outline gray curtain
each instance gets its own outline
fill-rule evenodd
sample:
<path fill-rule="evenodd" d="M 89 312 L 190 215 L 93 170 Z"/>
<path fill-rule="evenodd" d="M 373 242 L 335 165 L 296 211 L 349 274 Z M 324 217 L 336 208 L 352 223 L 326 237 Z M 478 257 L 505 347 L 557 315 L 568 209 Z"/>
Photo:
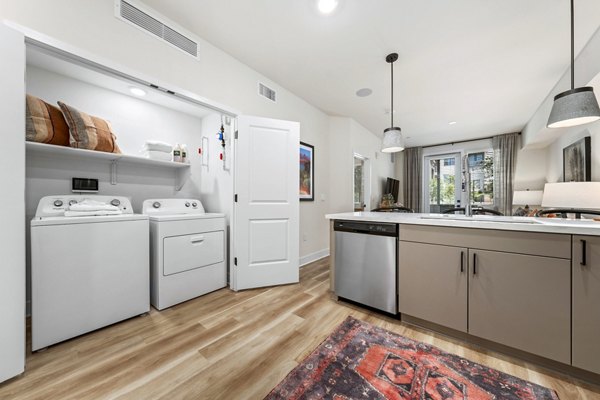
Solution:
<path fill-rule="evenodd" d="M 403 174 L 404 206 L 411 208 L 416 212 L 420 212 L 422 203 L 422 167 L 423 163 L 421 146 L 404 149 L 404 169 Z"/>
<path fill-rule="evenodd" d="M 503 134 L 492 137 L 492 145 L 494 153 L 494 204 L 499 211 L 506 215 L 512 215 L 512 207 L 514 184 L 517 156 L 520 146 L 520 137 L 519 133 Z"/>

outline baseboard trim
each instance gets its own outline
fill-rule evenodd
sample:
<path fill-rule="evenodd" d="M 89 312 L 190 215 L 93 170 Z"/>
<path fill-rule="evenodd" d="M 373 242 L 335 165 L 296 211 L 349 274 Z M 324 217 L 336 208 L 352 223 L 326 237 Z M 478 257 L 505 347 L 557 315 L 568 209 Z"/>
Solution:
<path fill-rule="evenodd" d="M 327 248 L 322 250 L 300 257 L 299 262 L 300 267 L 301 267 L 318 260 L 326 257 L 330 255 L 329 248 Z"/>

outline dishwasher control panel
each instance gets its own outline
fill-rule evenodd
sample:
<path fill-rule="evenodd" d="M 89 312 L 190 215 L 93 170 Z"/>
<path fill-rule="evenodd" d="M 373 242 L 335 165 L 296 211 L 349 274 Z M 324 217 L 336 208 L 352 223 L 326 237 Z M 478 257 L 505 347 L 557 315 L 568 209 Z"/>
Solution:
<path fill-rule="evenodd" d="M 384 236 L 389 236 L 398 237 L 398 224 L 365 222 L 351 221 L 334 221 L 334 231 L 338 231 L 368 234 L 372 234 Z"/>

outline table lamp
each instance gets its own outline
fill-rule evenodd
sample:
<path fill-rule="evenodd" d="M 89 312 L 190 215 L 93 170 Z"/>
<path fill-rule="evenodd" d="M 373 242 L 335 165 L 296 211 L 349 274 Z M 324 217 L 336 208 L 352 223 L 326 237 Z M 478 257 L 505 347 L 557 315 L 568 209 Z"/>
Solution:
<path fill-rule="evenodd" d="M 549 207 L 550 209 L 541 211 L 539 215 L 555 213 L 562 214 L 564 218 L 567 213 L 575 213 L 577 219 L 581 218 L 581 214 L 593 214 L 600 215 L 600 182 L 563 182 L 559 183 L 546 183 L 541 204 L 544 208 Z"/>

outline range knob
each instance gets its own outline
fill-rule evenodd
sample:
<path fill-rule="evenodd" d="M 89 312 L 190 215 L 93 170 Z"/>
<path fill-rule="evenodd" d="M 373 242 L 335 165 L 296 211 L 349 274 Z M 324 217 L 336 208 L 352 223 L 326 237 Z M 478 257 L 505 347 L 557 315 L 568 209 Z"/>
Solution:
<path fill-rule="evenodd" d="M 68 206 L 74 205 L 72 204 L 77 204 L 77 200 L 70 200 L 68 204 L 70 205 Z"/>
<path fill-rule="evenodd" d="M 119 202 L 121 201 L 117 199 L 113 199 L 110 204 L 117 207 L 122 203 Z"/>
<path fill-rule="evenodd" d="M 193 202 L 192 205 L 193 208 L 197 208 L 197 205 L 199 205 L 195 202 Z"/>
<path fill-rule="evenodd" d="M 61 207 L 63 205 L 63 201 L 61 200 L 55 200 L 54 203 L 53 203 L 55 207 Z"/>
<path fill-rule="evenodd" d="M 161 206 L 160 202 L 155 202 L 151 205 L 156 209 L 157 209 L 161 207 Z"/>
<path fill-rule="evenodd" d="M 185 207 L 190 207 L 190 203 L 189 202 L 185 202 Z"/>

